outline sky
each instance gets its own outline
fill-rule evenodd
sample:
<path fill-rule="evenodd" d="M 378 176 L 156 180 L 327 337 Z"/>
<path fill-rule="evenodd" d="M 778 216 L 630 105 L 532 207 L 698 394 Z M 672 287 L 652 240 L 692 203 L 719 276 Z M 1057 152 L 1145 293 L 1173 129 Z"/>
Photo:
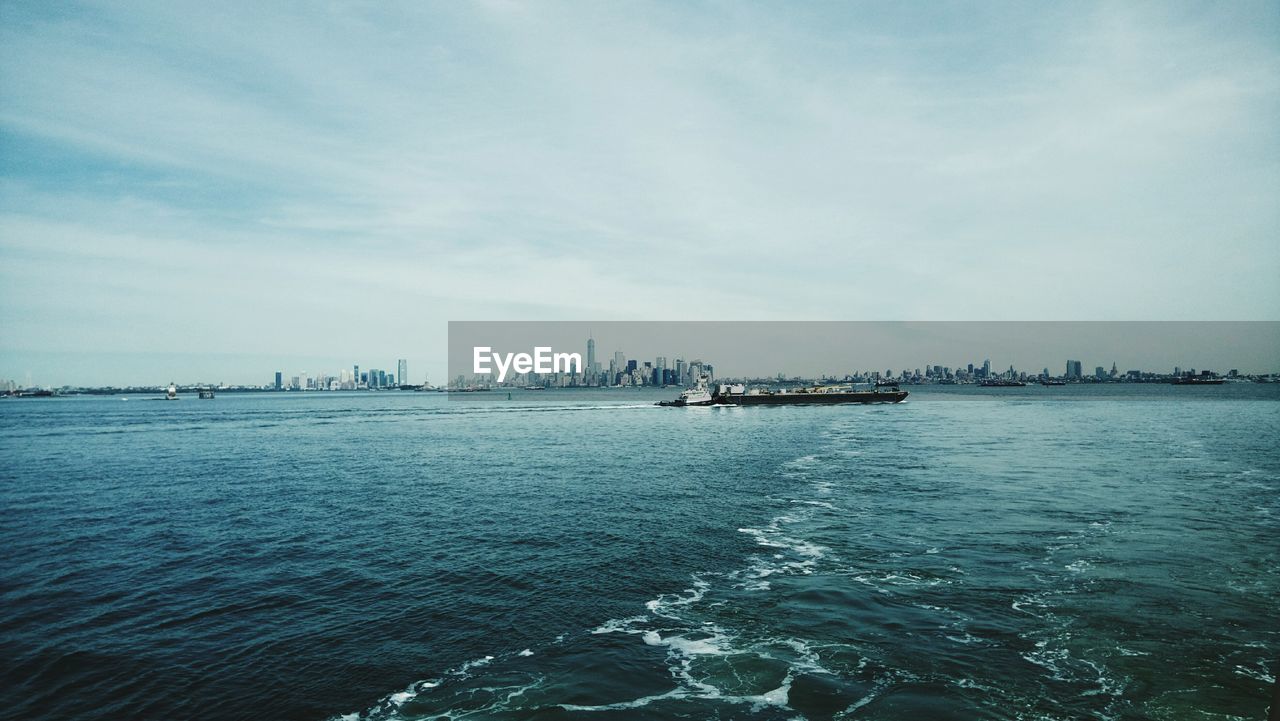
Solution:
<path fill-rule="evenodd" d="M 0 2 L 0 376 L 43 385 L 212 381 L 265 383 L 277 369 L 289 375 L 410 362 L 412 379 L 444 377 L 449 320 L 1280 320 L 1280 4 L 1274 3 L 337 3 L 56 3 Z"/>

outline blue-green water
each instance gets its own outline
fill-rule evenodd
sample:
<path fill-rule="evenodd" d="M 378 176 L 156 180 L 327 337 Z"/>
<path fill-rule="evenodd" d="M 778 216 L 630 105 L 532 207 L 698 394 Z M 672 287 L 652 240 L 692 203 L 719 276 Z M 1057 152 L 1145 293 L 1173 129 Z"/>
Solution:
<path fill-rule="evenodd" d="M 1228 385 L 1214 388 L 923 389 L 899 406 L 671 409 L 647 405 L 674 392 L 548 392 L 531 401 L 452 402 L 436 394 L 252 394 L 168 403 L 116 398 L 0 400 L 1 713 L 6 718 L 193 719 L 461 718 L 924 719 L 1260 719 L 1267 708 L 1280 650 L 1280 388 Z"/>

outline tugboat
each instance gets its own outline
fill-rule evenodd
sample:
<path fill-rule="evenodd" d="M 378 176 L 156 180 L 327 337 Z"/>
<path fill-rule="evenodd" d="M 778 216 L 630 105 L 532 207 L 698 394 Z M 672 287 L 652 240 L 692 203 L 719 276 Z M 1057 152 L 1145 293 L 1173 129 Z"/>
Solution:
<path fill-rule="evenodd" d="M 716 404 L 715 398 L 706 386 L 707 377 L 700 378 L 694 387 L 684 390 L 675 401 L 662 401 L 656 404 L 657 406 L 672 407 L 697 406 L 707 406 Z"/>
<path fill-rule="evenodd" d="M 177 393 L 177 389 L 175 384 L 171 383 L 168 387 L 166 394 L 165 400 L 178 400 Z"/>

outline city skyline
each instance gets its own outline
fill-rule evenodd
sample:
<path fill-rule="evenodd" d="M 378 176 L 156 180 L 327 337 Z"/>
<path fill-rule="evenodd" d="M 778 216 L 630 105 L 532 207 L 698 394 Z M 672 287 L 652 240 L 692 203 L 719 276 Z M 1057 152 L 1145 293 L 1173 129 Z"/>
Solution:
<path fill-rule="evenodd" d="M 1136 369 L 1170 374 L 1175 367 L 1262 373 L 1280 372 L 1280 322 L 1220 323 L 1170 322 L 1157 323 L 1057 322 L 793 322 L 625 321 L 565 322 L 476 321 L 450 323 L 448 379 L 471 374 L 470 349 L 479 344 L 506 351 L 525 351 L 537 345 L 552 346 L 557 350 L 593 352 L 587 341 L 592 338 L 598 360 L 622 351 L 627 358 L 705 360 L 714 364 L 721 375 L 737 377 L 770 377 L 780 373 L 806 377 L 841 376 L 852 371 L 915 368 L 935 365 L 959 367 L 989 359 L 997 370 L 1010 366 L 1036 373 L 1048 366 L 1055 375 L 1064 372 L 1066 360 L 1078 360 L 1090 375 L 1098 365 L 1117 365 L 1120 373 Z"/>
<path fill-rule="evenodd" d="M 328 377 L 343 384 L 371 369 L 382 370 L 399 385 L 444 384 L 466 370 L 472 345 L 506 345 L 508 350 L 527 350 L 537 344 L 553 344 L 561 350 L 581 353 L 585 363 L 605 369 L 620 356 L 675 367 L 677 360 L 712 362 L 720 375 L 733 377 L 822 376 L 840 377 L 850 372 L 922 369 L 934 366 L 961 368 L 989 360 L 997 373 L 1012 365 L 1021 372 L 1063 374 L 1067 360 L 1078 362 L 1080 376 L 1093 376 L 1099 366 L 1124 374 L 1131 370 L 1168 374 L 1176 367 L 1258 374 L 1280 372 L 1280 322 L 1206 323 L 1182 322 L 1149 323 L 819 322 L 593 322 L 539 323 L 511 322 L 466 322 L 451 324 L 450 356 L 420 361 L 392 353 L 381 361 L 354 363 L 350 358 L 371 359 L 375 354 L 359 353 L 337 358 L 293 358 L 217 357 L 148 359 L 162 371 L 138 372 L 131 377 L 67 373 L 55 379 L 0 368 L 0 382 L 12 380 L 21 387 L 105 386 L 155 386 L 171 382 L 255 386 L 274 385 L 273 373 L 280 372 L 284 384 L 295 376 Z"/>

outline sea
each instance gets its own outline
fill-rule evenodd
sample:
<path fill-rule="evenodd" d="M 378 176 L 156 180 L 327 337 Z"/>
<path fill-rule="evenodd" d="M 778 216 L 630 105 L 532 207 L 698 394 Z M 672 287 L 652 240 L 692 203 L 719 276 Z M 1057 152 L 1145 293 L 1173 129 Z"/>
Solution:
<path fill-rule="evenodd" d="M 447 395 L 421 392 L 229 393 L 165 402 L 148 395 L 0 399 L 0 717 L 7 719 L 280 719 L 304 721 L 423 719 L 886 719 L 1262 719 L 1272 701 L 1280 643 L 1280 385 L 1238 383 L 1209 387 L 1118 385 L 1007 388 L 915 387 L 900 405 L 724 408 L 655 408 L 679 389 L 554 390 Z"/>

